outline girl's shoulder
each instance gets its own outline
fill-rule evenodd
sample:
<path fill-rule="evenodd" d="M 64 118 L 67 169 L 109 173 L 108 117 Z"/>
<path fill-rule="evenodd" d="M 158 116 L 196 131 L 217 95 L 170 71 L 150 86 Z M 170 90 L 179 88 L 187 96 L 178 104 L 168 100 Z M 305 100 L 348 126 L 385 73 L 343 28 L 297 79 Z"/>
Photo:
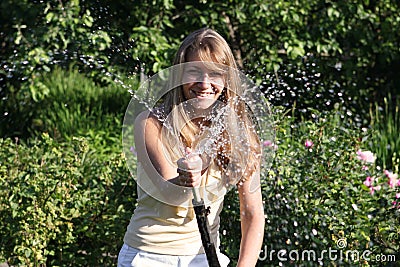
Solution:
<path fill-rule="evenodd" d="M 160 109 L 158 108 L 156 109 L 143 111 L 138 114 L 135 120 L 135 127 L 142 127 L 140 128 L 149 127 L 154 127 L 158 128 L 162 127 L 163 121 L 163 117 Z"/>

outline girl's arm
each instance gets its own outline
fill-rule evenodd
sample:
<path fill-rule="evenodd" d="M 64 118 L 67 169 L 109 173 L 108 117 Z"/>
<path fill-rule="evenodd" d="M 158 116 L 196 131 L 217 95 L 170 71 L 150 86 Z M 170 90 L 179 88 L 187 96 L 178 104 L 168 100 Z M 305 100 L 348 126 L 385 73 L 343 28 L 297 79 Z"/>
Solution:
<path fill-rule="evenodd" d="M 191 189 L 189 187 L 200 185 L 201 174 L 193 169 L 202 168 L 196 164 L 195 160 L 199 156 L 186 159 L 186 158 L 178 160 L 178 165 L 188 171 L 179 171 L 183 174 L 178 174 L 176 162 L 171 162 L 165 154 L 166 151 L 162 142 L 162 124 L 149 112 L 143 112 L 137 116 L 135 122 L 134 133 L 138 162 L 141 163 L 150 181 L 146 181 L 154 185 L 159 190 L 152 192 L 170 204 L 179 205 L 187 200 L 191 197 Z"/>
<path fill-rule="evenodd" d="M 241 224 L 241 234 L 242 234 L 240 247 L 240 251 L 238 263 L 237 267 L 248 267 L 255 266 L 257 262 L 263 241 L 265 220 L 263 202 L 262 204 L 262 199 L 259 174 L 254 174 L 250 179 L 238 184 L 238 188 L 240 204 Z"/>
<path fill-rule="evenodd" d="M 138 161 L 142 164 L 146 172 L 151 179 L 155 181 L 158 179 L 163 180 L 168 180 L 178 176 L 177 170 L 173 163 L 168 161 L 164 154 L 165 153 L 162 142 L 162 124 L 152 115 L 147 110 L 138 115 L 135 121 L 134 134 Z"/>

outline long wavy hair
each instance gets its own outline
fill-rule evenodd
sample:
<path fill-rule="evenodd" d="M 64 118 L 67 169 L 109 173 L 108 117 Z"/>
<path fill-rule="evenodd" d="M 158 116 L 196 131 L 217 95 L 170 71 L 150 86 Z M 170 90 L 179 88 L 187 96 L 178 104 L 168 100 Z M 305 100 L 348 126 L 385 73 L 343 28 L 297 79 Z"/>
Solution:
<path fill-rule="evenodd" d="M 230 174 L 233 170 L 241 173 L 241 179 L 248 179 L 259 168 L 261 152 L 260 142 L 256 132 L 256 126 L 251 113 L 245 102 L 241 97 L 247 88 L 242 84 L 234 57 L 228 44 L 222 36 L 212 29 L 207 28 L 203 28 L 193 32 L 184 39 L 177 52 L 174 61 L 174 65 L 183 65 L 188 62 L 188 54 L 197 55 L 203 62 L 211 67 L 223 69 L 224 75 L 224 88 L 218 100 L 227 106 L 229 111 L 225 116 L 223 131 L 218 135 L 218 139 L 214 141 L 216 148 L 216 154 L 214 159 L 222 171 L 227 170 L 229 165 Z M 182 86 L 178 86 L 163 96 L 162 101 L 162 112 L 168 115 L 169 130 L 167 131 L 171 138 L 166 138 L 171 143 L 166 146 L 170 148 L 169 153 L 175 154 L 172 158 L 174 161 L 183 156 L 181 150 L 180 154 L 176 149 L 176 136 L 187 147 L 195 148 L 204 139 L 207 131 L 203 131 L 197 124 L 193 123 L 182 104 L 186 100 L 183 93 Z M 227 176 L 225 183 L 232 184 L 239 180 L 233 177 L 230 178 L 228 172 L 223 172 Z M 212 121 L 208 127 L 212 129 Z M 235 138 L 239 136 L 243 138 Z"/>

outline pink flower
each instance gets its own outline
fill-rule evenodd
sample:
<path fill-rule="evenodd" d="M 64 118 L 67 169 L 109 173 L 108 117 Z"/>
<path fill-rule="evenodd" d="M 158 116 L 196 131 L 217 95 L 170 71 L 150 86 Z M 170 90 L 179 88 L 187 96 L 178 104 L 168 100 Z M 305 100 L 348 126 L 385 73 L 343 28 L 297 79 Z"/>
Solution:
<path fill-rule="evenodd" d="M 384 171 L 385 175 L 389 178 L 388 185 L 389 183 L 389 187 L 393 188 L 398 185 L 399 185 L 400 181 L 398 178 L 398 174 L 395 174 L 392 172 L 386 170 Z"/>
<path fill-rule="evenodd" d="M 357 153 L 358 156 L 356 157 L 360 160 L 370 163 L 374 163 L 376 159 L 376 158 L 372 152 L 370 151 L 364 151 L 358 150 Z"/>
<path fill-rule="evenodd" d="M 269 140 L 267 140 L 263 142 L 263 146 L 270 147 L 274 144 Z"/>
<path fill-rule="evenodd" d="M 368 187 L 371 187 L 373 182 L 373 177 L 372 179 L 369 175 L 364 182 L 364 185 Z"/>
<path fill-rule="evenodd" d="M 381 190 L 381 186 L 378 185 L 378 186 L 373 187 L 372 185 L 370 188 L 370 194 L 373 195 L 375 191 L 377 191 Z"/>
<path fill-rule="evenodd" d="M 366 165 L 362 166 L 362 170 L 368 170 L 368 166 L 364 166 Z"/>
<path fill-rule="evenodd" d="M 278 148 L 278 146 L 271 141 L 270 140 L 266 140 L 263 142 L 263 146 L 266 147 L 273 148 L 271 149 L 277 150 Z"/>
<path fill-rule="evenodd" d="M 306 140 L 304 144 L 304 145 L 306 148 L 310 148 L 314 145 L 312 141 L 310 140 Z"/>
<path fill-rule="evenodd" d="M 397 199 L 400 198 L 400 193 L 396 193 L 396 196 L 395 196 Z"/>
<path fill-rule="evenodd" d="M 374 191 L 374 187 L 370 187 L 369 190 L 370 188 L 370 194 L 373 195 L 375 190 Z"/>
<path fill-rule="evenodd" d="M 373 195 L 375 191 L 377 191 L 381 190 L 381 186 L 380 185 L 374 186 L 373 187 L 374 179 L 374 178 L 369 176 L 365 178 L 367 179 L 363 182 L 364 185 L 368 187 L 371 195 Z"/>

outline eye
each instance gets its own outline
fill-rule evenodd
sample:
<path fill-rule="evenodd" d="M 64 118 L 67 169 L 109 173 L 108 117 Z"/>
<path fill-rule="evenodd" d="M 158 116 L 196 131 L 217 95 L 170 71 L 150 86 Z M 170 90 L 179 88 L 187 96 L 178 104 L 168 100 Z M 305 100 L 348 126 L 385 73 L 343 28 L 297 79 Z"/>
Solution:
<path fill-rule="evenodd" d="M 210 75 L 209 73 L 210 77 L 219 78 L 217 77 L 222 77 L 223 75 L 223 73 L 222 72 L 214 71 L 215 72 L 211 72 Z"/>
<path fill-rule="evenodd" d="M 190 69 L 186 71 L 186 74 L 194 76 L 192 75 L 199 75 L 200 73 L 200 71 L 196 69 Z"/>

